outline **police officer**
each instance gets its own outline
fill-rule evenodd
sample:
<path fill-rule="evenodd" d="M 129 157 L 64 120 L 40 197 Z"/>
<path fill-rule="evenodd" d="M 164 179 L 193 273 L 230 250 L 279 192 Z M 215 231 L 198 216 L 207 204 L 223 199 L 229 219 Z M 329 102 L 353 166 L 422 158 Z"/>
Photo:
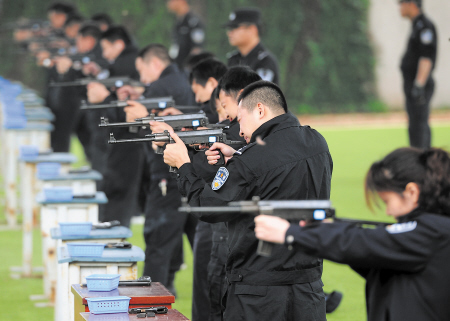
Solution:
<path fill-rule="evenodd" d="M 406 108 L 409 119 L 409 138 L 411 146 L 421 148 L 429 148 L 431 144 L 431 133 L 428 121 L 430 110 L 429 106 L 434 90 L 434 81 L 432 77 L 432 72 L 435 66 L 437 50 L 437 37 L 435 25 L 422 13 L 422 0 L 400 0 L 399 2 L 401 15 L 406 18 L 412 21 L 412 31 L 408 41 L 407 48 L 401 62 L 401 69 L 403 77 L 403 88 L 406 100 Z"/>
<path fill-rule="evenodd" d="M 237 151 L 224 144 L 216 143 L 206 152 L 211 165 L 219 158 L 217 149 L 221 150 L 227 161 L 226 166 L 219 169 L 211 185 L 204 182 L 196 173 L 192 166 L 185 146 L 175 133 L 171 135 L 177 143 L 167 145 L 164 155 L 165 162 L 178 168 L 178 185 L 180 192 L 187 196 L 191 206 L 222 206 L 231 201 L 248 200 L 255 196 L 265 199 L 328 199 L 330 191 L 332 160 L 325 140 L 319 133 L 307 126 L 300 126 L 297 119 L 287 112 L 287 105 L 283 94 L 276 84 L 265 81 L 258 81 L 246 87 L 241 94 L 238 117 L 241 134 L 249 145 Z M 326 320 L 325 303 L 321 278 L 323 261 L 315 257 L 293 252 L 280 245 L 273 251 L 278 254 L 269 258 L 256 255 L 257 241 L 253 231 L 254 225 L 252 216 L 237 213 L 231 214 L 217 213 L 202 213 L 199 219 L 210 222 L 227 222 L 229 252 L 226 265 L 227 285 L 224 320 Z"/>
<path fill-rule="evenodd" d="M 184 62 L 189 55 L 199 53 L 203 46 L 205 38 L 205 29 L 203 24 L 199 17 L 192 12 L 187 0 L 167 0 L 167 8 L 177 16 L 177 21 L 172 34 L 172 44 L 169 50 L 170 57 L 177 63 L 178 67 L 182 70 Z"/>
<path fill-rule="evenodd" d="M 240 65 L 244 65 L 248 66 L 259 74 L 262 79 L 279 84 L 279 69 L 277 60 L 274 55 L 261 44 L 260 37 L 262 23 L 260 10 L 256 8 L 243 8 L 233 11 L 229 16 L 229 21 L 224 25 L 228 29 L 227 34 L 231 46 L 236 47 L 237 50 L 232 52 L 227 55 L 229 67 Z"/>
<path fill-rule="evenodd" d="M 182 263 L 182 236 L 184 231 L 192 245 L 194 237 L 197 220 L 194 216 L 179 213 L 178 209 L 181 205 L 181 196 L 177 188 L 176 180 L 172 177 L 163 161 L 162 156 L 154 153 L 150 143 L 144 147 L 146 159 L 143 178 L 147 186 L 146 195 L 144 237 L 146 245 L 146 257 L 144 269 L 144 275 L 150 275 L 154 281 L 161 282 L 174 294 L 173 281 L 174 275 Z M 141 82 L 149 85 L 142 96 L 149 98 L 172 96 L 176 104 L 183 105 L 192 105 L 194 101 L 194 96 L 185 75 L 180 71 L 176 64 L 171 62 L 167 48 L 159 44 L 150 44 L 141 50 L 136 61 Z M 130 106 L 125 108 L 127 115 L 127 121 L 132 121 L 137 118 L 148 116 L 149 112 L 142 104 L 130 101 Z M 140 95 L 127 85 L 118 91 L 119 96 L 125 94 L 134 97 Z"/>
<path fill-rule="evenodd" d="M 119 144 L 112 146 L 107 144 L 109 132 L 101 130 L 97 127 L 93 136 L 92 144 L 97 153 L 94 157 L 98 157 L 97 164 L 104 164 L 99 169 L 103 176 L 103 189 L 108 199 L 108 203 L 100 207 L 99 220 L 103 221 L 118 220 L 125 226 L 129 226 L 131 217 L 139 213 L 138 204 L 138 197 L 141 170 L 143 165 L 143 155 L 142 146 L 134 144 Z M 112 77 L 126 76 L 137 80 L 139 76 L 135 66 L 135 61 L 139 51 L 134 45 L 126 29 L 121 26 L 113 26 L 102 34 L 100 42 L 103 57 L 109 62 L 108 74 Z M 115 93 L 111 93 L 103 84 L 93 82 L 87 86 L 87 95 L 90 103 L 99 103 L 105 101 L 115 100 Z M 107 117 L 112 122 L 125 121 L 125 113 L 120 108 L 110 108 L 97 111 L 88 111 L 98 119 L 102 116 Z M 111 130 L 117 137 L 128 138 L 134 138 L 127 128 L 115 128 Z M 97 66 L 92 69 L 101 68 Z"/>

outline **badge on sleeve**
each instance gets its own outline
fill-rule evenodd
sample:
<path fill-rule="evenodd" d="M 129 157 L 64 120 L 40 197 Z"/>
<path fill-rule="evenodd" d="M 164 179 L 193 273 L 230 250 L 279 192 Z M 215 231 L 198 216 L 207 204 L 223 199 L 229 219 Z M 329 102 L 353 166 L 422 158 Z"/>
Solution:
<path fill-rule="evenodd" d="M 202 29 L 198 28 L 191 31 L 191 37 L 192 41 L 196 44 L 202 44 L 204 41 L 205 37 L 205 33 Z"/>
<path fill-rule="evenodd" d="M 216 174 L 216 175 L 212 183 L 211 188 L 215 191 L 220 189 L 224 184 L 229 176 L 229 174 L 228 170 L 224 167 L 220 167 Z"/>
<path fill-rule="evenodd" d="M 413 231 L 417 226 L 417 222 L 415 221 L 410 222 L 402 223 L 390 225 L 386 227 L 387 232 L 391 234 L 396 234 L 408 232 Z"/>
<path fill-rule="evenodd" d="M 434 36 L 432 30 L 428 29 L 425 29 L 421 32 L 420 37 L 422 44 L 427 45 L 431 44 L 433 40 Z"/>
<path fill-rule="evenodd" d="M 275 76 L 273 71 L 269 69 L 260 68 L 256 70 L 256 73 L 263 79 L 261 80 L 269 81 L 273 81 L 274 77 Z"/>

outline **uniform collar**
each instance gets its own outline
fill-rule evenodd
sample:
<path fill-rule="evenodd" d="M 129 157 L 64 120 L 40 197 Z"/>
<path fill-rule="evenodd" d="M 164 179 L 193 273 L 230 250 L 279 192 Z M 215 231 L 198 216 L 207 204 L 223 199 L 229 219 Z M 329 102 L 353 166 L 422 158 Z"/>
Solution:
<path fill-rule="evenodd" d="M 416 23 L 424 18 L 424 14 L 422 13 L 419 14 L 419 15 L 414 18 L 412 24 L 415 25 Z"/>
<path fill-rule="evenodd" d="M 402 223 L 412 221 L 414 220 L 423 213 L 423 210 L 416 208 L 411 212 L 405 215 L 398 217 L 398 223 Z"/>
<path fill-rule="evenodd" d="M 264 48 L 260 41 L 246 56 L 243 56 L 240 52 L 239 54 L 241 57 L 246 58 L 257 57 L 260 51 L 265 49 Z"/>
<path fill-rule="evenodd" d="M 272 133 L 276 131 L 284 129 L 290 127 L 299 127 L 299 123 L 297 119 L 290 113 L 286 113 L 275 117 L 263 124 L 257 129 L 255 131 L 252 135 L 250 142 L 251 143 L 255 142 L 258 135 L 262 140 L 268 136 Z"/>
<path fill-rule="evenodd" d="M 176 65 L 172 63 L 173 64 L 168 65 L 162 72 L 159 78 L 161 79 L 162 78 L 173 73 L 176 73 L 180 71 Z"/>

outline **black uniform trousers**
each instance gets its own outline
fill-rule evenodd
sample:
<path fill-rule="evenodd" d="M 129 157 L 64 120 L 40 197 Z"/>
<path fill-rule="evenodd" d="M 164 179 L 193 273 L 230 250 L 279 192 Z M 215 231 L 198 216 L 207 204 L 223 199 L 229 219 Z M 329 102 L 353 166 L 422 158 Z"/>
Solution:
<path fill-rule="evenodd" d="M 434 90 L 435 85 L 433 79 L 430 79 L 425 86 L 425 97 L 426 99 L 425 104 L 420 104 L 412 97 L 410 88 L 405 88 L 406 108 L 409 120 L 408 132 L 409 136 L 410 146 L 419 148 L 426 149 L 431 147 L 431 132 L 429 124 L 430 103 Z"/>
<path fill-rule="evenodd" d="M 209 286 L 207 277 L 208 273 L 208 269 L 207 269 L 210 259 L 212 244 L 212 233 L 211 224 L 205 222 L 199 221 L 196 228 L 193 251 L 194 256 L 193 258 L 194 262 L 193 281 L 194 286 L 193 291 L 193 303 L 196 302 L 192 306 L 192 321 L 208 320 L 210 312 L 209 300 L 210 300 Z"/>

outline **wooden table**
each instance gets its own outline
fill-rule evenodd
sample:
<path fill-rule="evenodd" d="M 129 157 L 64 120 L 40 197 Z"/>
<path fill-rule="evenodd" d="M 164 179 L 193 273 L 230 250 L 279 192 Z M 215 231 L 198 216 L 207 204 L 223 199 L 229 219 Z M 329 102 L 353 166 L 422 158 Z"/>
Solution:
<path fill-rule="evenodd" d="M 79 284 L 74 284 L 71 291 L 74 296 L 74 313 L 76 321 L 84 319 L 77 318 L 80 312 L 89 312 L 88 304 L 86 298 L 90 298 L 112 296 L 126 296 L 131 298 L 129 308 L 138 307 L 145 307 L 164 306 L 170 309 L 175 301 L 174 295 L 167 290 L 160 282 L 153 282 L 151 286 L 121 286 L 116 290 L 105 292 L 91 292 L 85 287 L 83 287 Z"/>
<path fill-rule="evenodd" d="M 106 320 L 115 321 L 133 321 L 146 320 L 151 321 L 155 320 L 159 321 L 163 320 L 170 321 L 189 321 L 189 319 L 183 315 L 178 311 L 174 309 L 170 309 L 167 314 L 156 314 L 155 317 L 143 318 L 137 318 L 137 314 L 129 314 L 125 313 L 115 314 L 99 314 L 95 315 L 90 313 L 80 313 L 80 321 L 108 321 Z"/>

